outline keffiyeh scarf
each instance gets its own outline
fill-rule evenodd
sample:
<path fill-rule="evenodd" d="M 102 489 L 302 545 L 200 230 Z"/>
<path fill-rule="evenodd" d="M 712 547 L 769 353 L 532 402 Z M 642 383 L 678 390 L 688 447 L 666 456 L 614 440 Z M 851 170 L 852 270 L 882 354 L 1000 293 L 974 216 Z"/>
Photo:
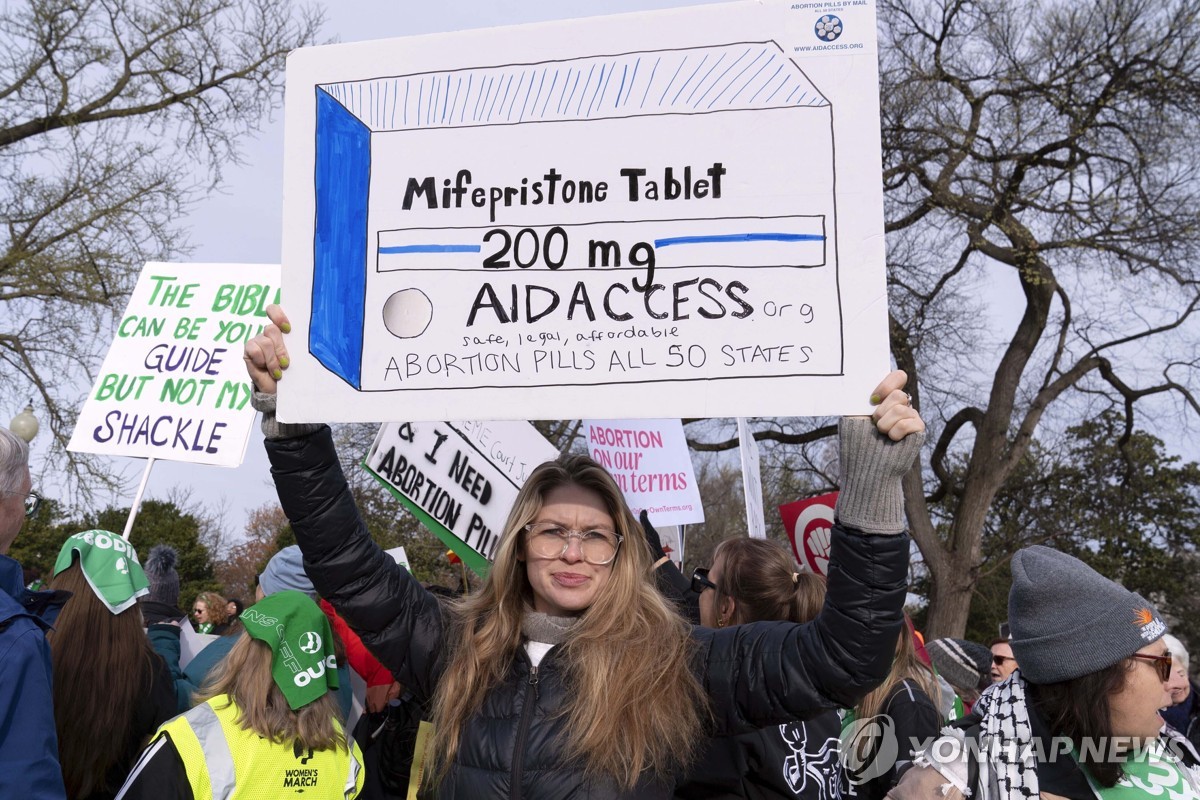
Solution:
<path fill-rule="evenodd" d="M 1009 679 L 990 688 L 979 698 L 973 710 L 982 717 L 978 742 L 967 743 L 963 729 L 952 727 L 943 729 L 941 737 L 914 758 L 915 766 L 935 769 L 965 796 L 983 800 L 1021 800 L 1040 796 L 1032 729 L 1029 718 L 1024 682 L 1016 671 Z M 970 784 L 970 764 L 973 758 L 978 766 L 978 779 L 974 788 Z M 984 757 L 976 758 L 974 750 L 976 744 Z"/>

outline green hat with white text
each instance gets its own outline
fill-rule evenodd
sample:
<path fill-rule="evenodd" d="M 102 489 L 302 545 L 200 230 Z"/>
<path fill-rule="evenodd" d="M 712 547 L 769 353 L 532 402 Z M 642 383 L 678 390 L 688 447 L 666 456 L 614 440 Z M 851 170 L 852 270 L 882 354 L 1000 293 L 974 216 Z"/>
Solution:
<path fill-rule="evenodd" d="M 247 633 L 253 638 L 265 643 L 272 649 L 272 677 L 294 711 L 322 697 L 327 691 L 339 689 L 332 631 L 328 619 L 313 600 L 304 593 L 286 589 L 270 595 L 244 611 L 240 616 Z"/>
<path fill-rule="evenodd" d="M 107 531 L 91 530 L 71 535 L 63 545 L 54 566 L 53 575 L 57 575 L 72 566 L 76 554 L 85 577 L 92 590 L 114 615 L 121 613 L 136 603 L 138 597 L 149 594 L 149 583 L 132 545 L 121 536 Z"/>

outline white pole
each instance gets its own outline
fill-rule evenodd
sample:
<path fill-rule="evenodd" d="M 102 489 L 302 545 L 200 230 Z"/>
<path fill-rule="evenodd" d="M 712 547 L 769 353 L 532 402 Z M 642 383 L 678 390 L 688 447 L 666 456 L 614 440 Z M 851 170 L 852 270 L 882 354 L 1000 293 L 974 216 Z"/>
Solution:
<path fill-rule="evenodd" d="M 765 523 L 758 447 L 746 418 L 737 418 L 748 536 L 755 538 L 766 538 Z"/>
<path fill-rule="evenodd" d="M 134 522 L 139 511 L 142 500 L 155 459 L 154 457 L 148 457 L 146 465 L 132 505 L 129 517 L 122 536 L 128 542 Z"/>

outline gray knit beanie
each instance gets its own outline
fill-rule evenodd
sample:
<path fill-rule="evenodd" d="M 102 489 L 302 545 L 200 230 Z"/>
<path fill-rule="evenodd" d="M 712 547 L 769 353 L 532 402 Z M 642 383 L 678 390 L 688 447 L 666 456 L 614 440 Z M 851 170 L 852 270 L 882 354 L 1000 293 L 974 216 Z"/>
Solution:
<path fill-rule="evenodd" d="M 149 593 L 145 599 L 163 603 L 173 607 L 178 607 L 180 591 L 180 580 L 175 567 L 178 561 L 177 551 L 171 546 L 164 544 L 156 544 L 150 551 L 142 566 L 149 584 Z"/>
<path fill-rule="evenodd" d="M 938 673 L 943 676 L 951 686 L 960 691 L 976 691 L 983 675 L 990 675 L 991 653 L 989 649 L 980 644 L 962 639 L 941 638 L 928 643 L 926 649 Z"/>
<path fill-rule="evenodd" d="M 315 600 L 318 594 L 304 569 L 301 551 L 298 545 L 292 545 L 281 550 L 271 558 L 259 579 L 259 584 L 267 597 L 282 590 L 295 590 L 303 592 Z"/>
<path fill-rule="evenodd" d="M 1057 683 L 1100 671 L 1128 657 L 1164 635 L 1167 629 L 1153 605 L 1139 595 L 1104 577 L 1076 558 L 1044 546 L 1033 546 L 1018 551 L 1012 558 L 1013 581 L 1009 598 L 1009 616 L 1012 649 L 1022 675 L 1029 681 L 1039 684 Z"/>

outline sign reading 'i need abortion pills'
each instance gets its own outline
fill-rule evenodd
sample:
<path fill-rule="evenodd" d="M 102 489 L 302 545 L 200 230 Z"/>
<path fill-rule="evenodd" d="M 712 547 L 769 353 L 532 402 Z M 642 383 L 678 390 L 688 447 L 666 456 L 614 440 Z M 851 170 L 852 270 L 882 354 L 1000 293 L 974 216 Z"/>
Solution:
<path fill-rule="evenodd" d="M 285 194 L 284 297 L 297 332 L 289 346 L 294 361 L 280 394 L 279 414 L 284 420 L 410 420 L 739 416 L 859 412 L 888 361 L 874 3 L 851 4 L 834 16 L 769 0 L 300 50 L 289 57 Z"/>

